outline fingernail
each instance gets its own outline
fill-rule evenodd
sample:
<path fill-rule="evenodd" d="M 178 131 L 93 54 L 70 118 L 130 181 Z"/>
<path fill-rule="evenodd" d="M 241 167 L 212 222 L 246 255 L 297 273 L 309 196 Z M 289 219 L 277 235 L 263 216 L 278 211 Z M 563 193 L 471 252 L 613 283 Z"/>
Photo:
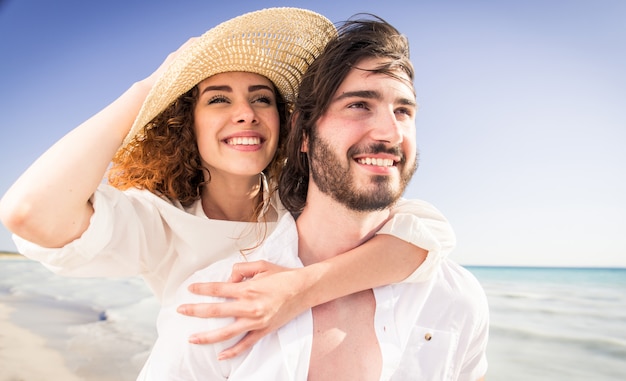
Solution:
<path fill-rule="evenodd" d="M 177 308 L 177 312 L 181 314 L 186 314 L 187 311 L 186 310 L 185 306 L 180 306 Z"/>
<path fill-rule="evenodd" d="M 218 360 L 223 360 L 227 359 L 227 355 L 223 352 L 219 354 L 218 355 Z"/>
<path fill-rule="evenodd" d="M 190 343 L 195 344 L 199 344 L 200 342 L 198 337 L 194 336 L 190 336 L 188 340 L 189 342 Z"/>

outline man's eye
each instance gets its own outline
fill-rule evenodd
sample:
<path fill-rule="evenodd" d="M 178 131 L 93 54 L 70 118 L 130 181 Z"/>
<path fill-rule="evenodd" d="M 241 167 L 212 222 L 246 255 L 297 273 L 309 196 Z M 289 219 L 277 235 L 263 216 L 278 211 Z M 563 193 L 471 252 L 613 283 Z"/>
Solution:
<path fill-rule="evenodd" d="M 356 102 L 351 104 L 347 107 L 350 108 L 363 109 L 367 109 L 367 105 L 363 102 Z"/>
<path fill-rule="evenodd" d="M 403 114 L 410 117 L 411 116 L 413 115 L 413 111 L 412 110 L 408 108 L 402 108 L 404 107 L 396 109 L 396 113 L 401 114 Z"/>

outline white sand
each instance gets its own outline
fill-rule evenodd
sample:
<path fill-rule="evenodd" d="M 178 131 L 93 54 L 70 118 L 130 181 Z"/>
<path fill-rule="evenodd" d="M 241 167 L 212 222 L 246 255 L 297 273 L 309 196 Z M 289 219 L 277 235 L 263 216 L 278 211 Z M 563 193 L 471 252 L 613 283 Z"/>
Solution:
<path fill-rule="evenodd" d="M 11 308 L 0 303 L 0 381 L 47 381 L 51 380 L 78 381 L 82 380 L 66 367 L 62 354 L 46 346 L 45 339 L 13 324 L 9 319 Z"/>
<path fill-rule="evenodd" d="M 0 298 L 0 381 L 134 381 L 147 357 L 149 348 L 145 348 L 145 343 L 134 340 L 132 336 L 127 339 L 119 336 L 115 326 L 106 321 L 99 321 L 96 312 L 77 309 L 70 304 L 52 303 L 48 300 L 1 293 Z M 23 256 L 17 254 L 0 252 L 0 267 L 14 260 L 24 260 Z M 85 319 L 85 313 L 94 315 L 92 323 Z"/>

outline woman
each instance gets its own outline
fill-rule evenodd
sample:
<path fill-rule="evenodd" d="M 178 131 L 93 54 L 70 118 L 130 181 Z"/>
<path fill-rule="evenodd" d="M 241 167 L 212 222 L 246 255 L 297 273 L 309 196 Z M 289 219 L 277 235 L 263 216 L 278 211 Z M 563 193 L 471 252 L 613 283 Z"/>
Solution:
<path fill-rule="evenodd" d="M 273 230 L 284 211 L 272 188 L 283 157 L 277 148 L 285 125 L 282 111 L 293 100 L 302 73 L 337 31 L 325 17 L 304 9 L 276 8 L 249 13 L 223 23 L 187 43 L 165 61 L 151 76 L 134 84 L 114 102 L 69 133 L 39 158 L 14 184 L 0 202 L 0 219 L 14 234 L 19 250 L 26 256 L 38 260 L 59 274 L 74 276 L 142 276 L 162 304 L 172 303 L 177 287 L 195 271 L 230 255 L 253 252 Z M 420 217 L 421 209 L 405 204 L 393 218 L 414 218 L 416 230 L 394 233 L 393 220 L 380 230 L 419 243 L 422 249 L 384 234 L 350 253 L 322 265 L 274 273 L 275 268 L 262 262 L 235 267 L 242 276 L 262 272 L 270 275 L 245 283 L 255 297 L 234 304 L 187 306 L 181 312 L 199 316 L 234 316 L 238 320 L 219 331 L 195 337 L 194 342 L 215 342 L 253 331 L 222 356 L 232 357 L 311 306 L 357 291 L 388 283 L 423 277 L 455 241 L 444 218 L 436 213 Z M 111 161 L 110 185 L 100 183 Z M 377 253 L 382 246 L 393 254 L 382 258 Z M 426 262 L 413 274 L 423 260 L 427 250 Z"/>

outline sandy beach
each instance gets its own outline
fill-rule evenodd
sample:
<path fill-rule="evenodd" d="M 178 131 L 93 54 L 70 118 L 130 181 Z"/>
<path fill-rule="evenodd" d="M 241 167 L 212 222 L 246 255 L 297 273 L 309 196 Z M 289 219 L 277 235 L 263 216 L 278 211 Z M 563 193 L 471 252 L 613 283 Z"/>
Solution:
<path fill-rule="evenodd" d="M 10 319 L 10 315 L 16 309 L 6 304 L 0 302 L 0 381 L 35 381 L 54 380 L 75 381 L 82 380 L 66 366 L 64 358 L 60 352 L 49 347 L 45 338 L 37 335 L 13 323 Z M 0 253 L 0 260 L 22 259 L 21 255 L 6 253 Z"/>
<path fill-rule="evenodd" d="M 9 320 L 9 316 L 13 309 L 6 305 L 0 303 L 0 381 L 43 381 L 53 380 L 76 381 L 82 380 L 68 368 L 61 353 L 47 346 L 45 338 L 36 335 L 14 324 Z"/>
<path fill-rule="evenodd" d="M 134 381 L 147 357 L 156 337 L 155 320 L 160 307 L 142 279 L 67 278 L 55 275 L 38 263 L 15 255 L 0 255 L 0 381 Z M 623 381 L 626 373 L 626 336 L 624 328 L 626 304 L 626 269 L 502 268 L 471 268 L 483 285 L 490 302 L 491 316 L 490 341 L 488 349 L 489 369 L 486 379 L 490 381 L 516 381 L 539 380 L 564 381 Z"/>
<path fill-rule="evenodd" d="M 101 319 L 97 310 L 71 302 L 66 295 L 58 295 L 58 299 L 41 296 L 33 297 L 31 293 L 4 288 L 0 281 L 0 381 L 131 381 L 135 379 L 145 359 L 146 347 L 140 345 L 127 333 L 115 334 L 119 331 L 114 322 Z M 43 268 L 34 274 L 20 273 L 21 265 L 32 265 L 20 255 L 0 253 L 0 269 L 20 278 L 28 287 L 46 289 L 53 287 L 54 283 L 47 284 L 46 276 L 55 279 L 53 275 Z M 61 290 L 52 292 L 62 294 Z"/>

